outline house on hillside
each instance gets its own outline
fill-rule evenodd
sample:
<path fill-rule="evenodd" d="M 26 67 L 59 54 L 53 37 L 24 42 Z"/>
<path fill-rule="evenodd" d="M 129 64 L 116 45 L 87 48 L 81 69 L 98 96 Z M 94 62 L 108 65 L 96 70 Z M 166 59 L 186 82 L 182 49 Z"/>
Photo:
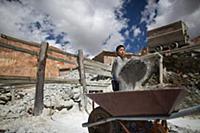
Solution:
<path fill-rule="evenodd" d="M 113 62 L 117 55 L 116 56 L 116 52 L 108 51 L 103 51 L 97 55 L 93 58 L 93 60 L 101 62 L 108 65 L 112 65 Z M 126 57 L 129 58 L 130 58 L 135 54 L 131 53 L 126 53 Z"/>

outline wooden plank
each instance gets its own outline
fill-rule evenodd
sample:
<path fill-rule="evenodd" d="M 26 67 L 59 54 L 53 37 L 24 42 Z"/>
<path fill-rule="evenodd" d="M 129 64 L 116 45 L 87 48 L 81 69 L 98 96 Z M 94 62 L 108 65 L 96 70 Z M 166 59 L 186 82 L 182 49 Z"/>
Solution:
<path fill-rule="evenodd" d="M 42 113 L 44 106 L 43 100 L 43 96 L 44 90 L 43 92 L 44 85 L 45 73 L 46 59 L 47 55 L 47 51 L 49 44 L 47 43 L 42 43 L 39 55 L 39 60 L 38 65 L 37 76 L 36 85 L 35 100 L 33 114 L 36 116 L 40 115 Z"/>
<path fill-rule="evenodd" d="M 29 50 L 27 49 L 22 48 L 8 44 L 1 42 L 0 43 L 0 47 L 1 47 L 17 51 L 21 52 L 35 56 L 39 56 L 38 52 Z M 62 58 L 55 57 L 48 55 L 47 58 L 53 60 L 60 62 L 63 62 L 71 64 L 77 65 L 76 61 L 75 63 L 64 59 Z"/>
<path fill-rule="evenodd" d="M 1 42 L 0 43 L 0 47 L 1 47 L 13 50 L 25 53 L 36 56 L 38 56 L 38 53 L 37 52 L 26 49 L 18 47 L 8 44 Z"/>
<path fill-rule="evenodd" d="M 4 75 L 0 75 L 0 81 L 3 80 L 28 80 L 35 79 L 33 77 L 23 76 L 14 76 Z"/>
<path fill-rule="evenodd" d="M 20 39 L 13 37 L 3 34 L 1 34 L 1 38 L 2 38 L 13 41 L 22 43 L 29 46 L 33 46 L 39 48 L 40 48 L 40 44 L 38 43 L 31 42 Z"/>
<path fill-rule="evenodd" d="M 80 82 L 83 88 L 82 95 L 83 103 L 80 104 L 83 104 L 85 110 L 87 110 L 87 99 L 85 95 L 83 95 L 87 93 L 86 83 L 86 79 L 84 67 L 83 61 L 84 59 L 83 55 L 83 51 L 82 50 L 78 50 L 78 61 L 79 67 L 78 67 L 80 79 Z"/>
<path fill-rule="evenodd" d="M 99 66 L 90 64 L 91 65 L 87 64 L 84 64 L 84 67 L 90 69 L 97 69 L 110 72 L 109 69 L 105 68 L 105 69 L 101 66 L 100 68 Z"/>
<path fill-rule="evenodd" d="M 103 83 L 95 82 L 97 83 L 93 82 L 87 82 L 87 86 L 101 87 L 107 87 L 112 84 L 110 83 L 112 82 L 108 83 Z"/>
<path fill-rule="evenodd" d="M 107 71 L 111 71 L 112 67 L 109 65 L 104 64 L 93 60 L 87 59 L 84 60 L 84 65 L 86 66 L 90 66 L 103 69 Z"/>
<path fill-rule="evenodd" d="M 83 61 L 84 59 L 83 55 L 83 51 L 82 50 L 78 50 L 78 61 L 79 67 L 78 67 L 80 79 L 81 86 L 82 84 L 83 86 L 86 85 L 86 79 L 85 74 Z"/>
<path fill-rule="evenodd" d="M 6 76 L 0 75 L 0 83 L 5 84 L 13 84 L 17 83 L 16 84 L 20 83 L 23 84 L 23 83 L 28 84 L 34 84 L 36 83 L 36 79 L 31 77 L 14 76 Z M 57 83 L 60 84 L 79 84 L 79 80 L 77 79 L 64 79 L 52 78 L 48 78 L 44 80 L 45 84 Z"/>
<path fill-rule="evenodd" d="M 172 54 L 184 52 L 189 52 L 195 50 L 200 49 L 200 44 L 195 44 L 191 45 L 190 43 L 190 45 L 175 49 L 168 51 L 162 51 L 160 52 L 161 54 L 170 53 Z"/>
<path fill-rule="evenodd" d="M 92 66 L 97 67 L 110 71 L 111 70 L 111 66 L 100 62 L 89 59 L 86 58 L 84 61 L 84 65 Z"/>
<path fill-rule="evenodd" d="M 168 53 L 173 54 L 187 52 L 195 51 L 200 50 L 200 44 L 190 44 L 188 45 L 183 47 L 170 50 L 163 51 L 151 53 L 148 53 L 148 54 L 141 57 L 140 58 L 142 59 L 151 58 L 155 56 L 158 56 L 159 54 L 163 54 L 161 55 Z"/>
<path fill-rule="evenodd" d="M 35 87 L 35 85 L 33 84 L 22 84 L 24 85 L 20 85 L 14 86 L 16 90 L 17 89 L 29 89 Z"/>
<path fill-rule="evenodd" d="M 14 86 L 10 86 L 11 97 L 11 101 L 14 102 L 15 100 L 15 87 Z"/>
<path fill-rule="evenodd" d="M 53 60 L 60 62 L 63 62 L 75 65 L 77 65 L 77 62 L 74 62 L 66 60 L 62 58 L 59 58 L 47 55 L 47 58 Z"/>
<path fill-rule="evenodd" d="M 23 44 L 36 47 L 39 48 L 40 48 L 40 44 L 35 42 L 31 42 L 16 38 L 3 34 L 1 34 L 1 37 L 5 39 L 14 41 L 23 43 Z M 61 50 L 55 49 L 51 47 L 49 47 L 48 50 L 49 53 L 50 51 L 58 53 L 69 56 L 77 57 L 77 55 L 65 52 Z"/>
<path fill-rule="evenodd" d="M 6 82 L 0 81 L 1 84 L 0 87 L 9 86 L 15 85 L 13 86 L 19 85 L 32 84 L 36 84 L 36 80 L 35 79 L 33 80 L 26 80 L 28 81 L 24 80 L 10 80 L 12 81 L 8 80 L 7 81 L 3 80 Z M 79 80 L 77 79 L 67 79 L 59 80 L 61 79 L 57 80 L 53 79 L 51 80 L 45 80 L 44 83 L 47 84 L 79 84 Z"/>
<path fill-rule="evenodd" d="M 87 73 L 88 73 L 100 75 L 108 77 L 112 77 L 111 72 L 104 71 L 100 69 L 95 69 L 87 68 L 86 66 L 85 71 Z"/>
<path fill-rule="evenodd" d="M 50 78 L 49 80 L 45 80 L 45 84 L 50 84 L 54 83 L 61 84 L 80 84 L 80 80 L 76 79 L 64 79 L 60 80 L 62 79 L 56 79 L 58 80 L 53 79 L 51 80 Z"/>

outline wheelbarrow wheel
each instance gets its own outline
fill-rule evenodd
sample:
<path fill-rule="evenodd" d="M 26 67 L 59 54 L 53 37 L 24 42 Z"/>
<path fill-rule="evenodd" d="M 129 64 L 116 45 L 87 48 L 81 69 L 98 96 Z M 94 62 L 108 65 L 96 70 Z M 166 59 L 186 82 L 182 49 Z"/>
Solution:
<path fill-rule="evenodd" d="M 115 132 L 116 128 L 116 124 L 115 123 L 117 122 L 108 122 L 108 123 L 97 125 L 98 126 L 88 127 L 88 129 L 89 133 L 117 133 Z M 100 107 L 95 108 L 92 112 L 91 112 L 89 117 L 88 122 L 91 123 L 104 119 L 111 117 L 111 115 L 106 111 L 102 108 Z"/>

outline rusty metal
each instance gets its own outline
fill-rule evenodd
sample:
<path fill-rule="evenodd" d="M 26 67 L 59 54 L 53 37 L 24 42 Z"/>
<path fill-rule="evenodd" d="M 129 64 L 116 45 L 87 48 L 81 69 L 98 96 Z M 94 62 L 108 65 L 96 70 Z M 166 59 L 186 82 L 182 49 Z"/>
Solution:
<path fill-rule="evenodd" d="M 89 133 L 112 133 L 116 132 L 114 131 L 115 129 L 114 122 L 107 122 L 100 124 L 96 124 L 96 126 L 92 126 L 88 127 L 88 129 Z M 107 118 L 111 117 L 111 115 L 103 109 L 100 107 L 98 107 L 94 109 L 91 113 L 88 119 L 89 124 L 90 123 L 93 123 Z"/>
<path fill-rule="evenodd" d="M 185 109 L 179 110 L 181 111 L 171 113 L 171 115 L 169 116 L 155 116 L 157 115 L 153 116 L 125 116 L 115 117 L 111 117 L 99 120 L 100 121 L 97 121 L 90 123 L 91 122 L 87 123 L 83 123 L 82 126 L 85 127 L 91 127 L 103 124 L 110 122 L 117 121 L 141 121 L 158 120 L 165 120 L 172 119 L 185 116 L 191 115 L 197 113 L 199 113 L 200 111 L 200 105 L 199 105 Z"/>
<path fill-rule="evenodd" d="M 154 90 L 133 91 L 125 92 L 115 92 L 105 93 L 91 94 L 87 94 L 88 98 L 89 97 L 103 108 L 113 116 L 141 116 L 156 115 L 156 116 L 160 115 L 169 116 L 171 112 L 175 110 L 175 107 L 180 101 L 183 97 L 185 93 L 185 89 L 182 87 L 175 87 L 171 88 L 165 87 L 165 88 Z"/>
<path fill-rule="evenodd" d="M 126 133 L 131 133 L 125 125 L 120 121 L 119 122 L 123 129 Z"/>
<path fill-rule="evenodd" d="M 143 121 L 158 120 L 156 119 L 162 120 L 166 120 L 171 118 L 167 116 L 118 116 L 116 117 L 111 117 L 99 120 L 94 122 L 89 122 L 91 121 L 82 124 L 83 127 L 91 127 L 96 126 L 107 123 L 117 121 Z"/>

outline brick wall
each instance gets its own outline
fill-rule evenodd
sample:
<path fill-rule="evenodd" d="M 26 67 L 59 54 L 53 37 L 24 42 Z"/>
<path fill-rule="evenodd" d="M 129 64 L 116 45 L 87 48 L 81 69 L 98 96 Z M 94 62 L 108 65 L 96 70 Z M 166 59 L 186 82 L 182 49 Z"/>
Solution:
<path fill-rule="evenodd" d="M 0 75 L 9 76 L 21 76 L 36 77 L 38 60 L 37 57 L 26 53 L 16 51 L 5 48 L 0 47 Z M 45 74 L 46 78 L 51 78 L 59 76 L 59 69 L 68 68 L 74 68 L 78 66 L 75 66 L 75 65 L 62 62 L 55 61 L 53 60 L 47 59 L 46 68 Z M 34 46 L 27 45 L 24 43 L 7 39 L 0 37 L 0 43 L 8 44 L 14 46 L 34 51 L 39 52 L 39 48 Z M 69 56 L 54 52 L 50 51 L 52 52 L 48 52 L 48 55 L 54 56 L 55 57 L 60 58 L 71 61 L 72 62 L 76 62 L 76 58 L 73 56 Z M 59 49 L 55 48 L 53 49 L 57 49 L 58 50 Z"/>

